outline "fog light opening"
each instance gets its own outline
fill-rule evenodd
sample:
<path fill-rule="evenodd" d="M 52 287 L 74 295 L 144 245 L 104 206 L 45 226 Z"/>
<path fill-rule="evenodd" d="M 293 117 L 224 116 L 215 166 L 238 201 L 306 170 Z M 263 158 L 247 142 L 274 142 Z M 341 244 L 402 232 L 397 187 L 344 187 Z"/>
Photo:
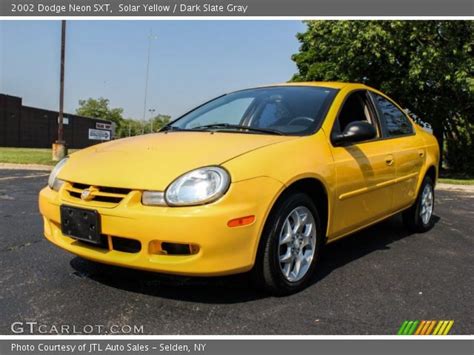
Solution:
<path fill-rule="evenodd" d="M 149 250 L 150 254 L 167 255 L 190 255 L 197 254 L 200 249 L 198 245 L 192 244 L 176 243 L 156 241 L 152 241 L 149 246 Z"/>

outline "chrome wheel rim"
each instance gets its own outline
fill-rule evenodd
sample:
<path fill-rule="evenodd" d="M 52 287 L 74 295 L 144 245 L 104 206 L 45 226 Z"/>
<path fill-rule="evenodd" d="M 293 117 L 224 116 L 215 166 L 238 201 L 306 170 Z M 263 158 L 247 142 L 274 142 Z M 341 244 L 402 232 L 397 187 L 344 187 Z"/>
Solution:
<path fill-rule="evenodd" d="M 316 224 L 313 216 L 311 212 L 307 207 L 299 206 L 290 212 L 283 223 L 279 238 L 279 263 L 282 274 L 289 282 L 296 282 L 303 278 L 307 273 L 311 265 L 315 253 L 316 243 Z"/>
<path fill-rule="evenodd" d="M 433 199 L 433 190 L 431 184 L 426 184 L 422 192 L 421 200 L 420 217 L 424 225 L 428 224 L 431 218 L 433 210 L 433 204 L 434 206 Z"/>

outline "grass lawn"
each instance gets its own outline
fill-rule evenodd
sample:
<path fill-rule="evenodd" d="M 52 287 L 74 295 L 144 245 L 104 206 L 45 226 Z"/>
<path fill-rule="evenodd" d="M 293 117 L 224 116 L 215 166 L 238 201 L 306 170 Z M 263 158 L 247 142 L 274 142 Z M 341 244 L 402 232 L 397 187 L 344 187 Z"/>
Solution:
<path fill-rule="evenodd" d="M 51 161 L 52 153 L 51 149 L 27 148 L 12 148 L 0 147 L 0 163 L 30 164 L 54 165 L 58 162 Z"/>
<path fill-rule="evenodd" d="M 455 172 L 451 172 L 448 170 L 443 169 L 440 173 L 439 180 L 437 180 L 441 183 L 451 184 L 462 185 L 474 185 L 474 176 L 471 174 Z"/>
<path fill-rule="evenodd" d="M 450 184 L 461 185 L 474 185 L 474 179 L 468 179 L 470 178 L 463 179 L 465 178 L 460 179 L 448 178 L 439 178 L 438 181 L 440 183 Z"/>

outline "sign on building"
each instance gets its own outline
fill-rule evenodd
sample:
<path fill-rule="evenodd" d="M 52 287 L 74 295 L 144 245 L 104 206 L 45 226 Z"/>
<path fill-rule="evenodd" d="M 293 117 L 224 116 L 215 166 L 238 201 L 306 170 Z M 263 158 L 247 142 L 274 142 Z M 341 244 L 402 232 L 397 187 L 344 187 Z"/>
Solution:
<path fill-rule="evenodd" d="M 90 140 L 96 140 L 107 141 L 111 139 L 111 131 L 107 130 L 91 129 L 89 129 L 89 131 L 88 136 Z"/>
<path fill-rule="evenodd" d="M 96 129 L 100 129 L 111 130 L 112 128 L 112 124 L 104 123 L 97 122 L 96 125 Z"/>

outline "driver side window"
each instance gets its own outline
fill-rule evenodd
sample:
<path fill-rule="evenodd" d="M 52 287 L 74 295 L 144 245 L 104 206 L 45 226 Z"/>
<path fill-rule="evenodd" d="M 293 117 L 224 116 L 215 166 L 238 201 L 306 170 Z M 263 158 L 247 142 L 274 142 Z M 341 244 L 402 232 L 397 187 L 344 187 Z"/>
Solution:
<path fill-rule="evenodd" d="M 349 95 L 349 96 L 344 103 L 334 124 L 333 132 L 338 134 L 344 132 L 345 128 L 351 123 L 356 121 L 360 121 L 367 122 L 374 126 L 378 132 L 379 132 L 375 118 L 375 116 L 369 104 L 368 96 L 366 91 L 357 91 Z"/>

